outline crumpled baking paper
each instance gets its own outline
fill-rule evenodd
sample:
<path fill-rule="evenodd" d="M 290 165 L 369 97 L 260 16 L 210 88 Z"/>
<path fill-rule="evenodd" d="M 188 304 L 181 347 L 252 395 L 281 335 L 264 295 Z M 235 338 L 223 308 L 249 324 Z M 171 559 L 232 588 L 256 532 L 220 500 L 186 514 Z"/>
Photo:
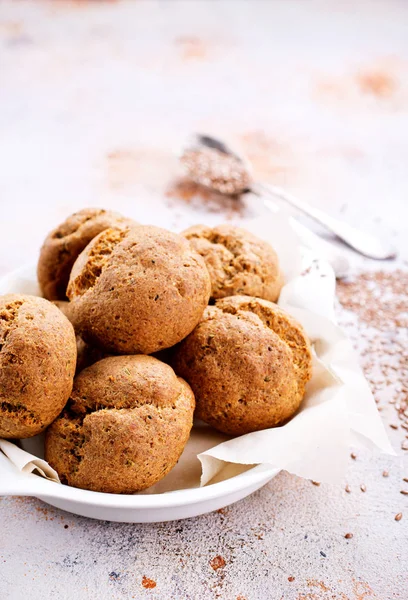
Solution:
<path fill-rule="evenodd" d="M 52 481 L 58 482 L 60 481 L 57 473 L 46 461 L 22 449 L 15 444 L 8 440 L 0 439 L 0 449 L 20 472 L 28 474 L 33 473 L 37 473 L 43 477 Z"/>
<path fill-rule="evenodd" d="M 178 464 L 162 481 L 143 493 L 147 494 L 169 492 L 227 479 L 258 464 L 284 469 L 299 476 L 323 482 L 341 482 L 345 474 L 350 446 L 377 449 L 383 453 L 395 454 L 390 444 L 370 390 L 359 366 L 357 357 L 349 341 L 334 321 L 335 278 L 333 271 L 327 263 L 301 247 L 287 217 L 281 212 L 258 219 L 238 223 L 272 244 L 278 254 L 286 282 L 282 290 L 278 304 L 301 322 L 312 342 L 315 354 L 313 376 L 307 387 L 305 398 L 300 409 L 292 419 L 283 426 L 231 438 L 213 430 L 201 422 L 195 424 L 189 441 Z M 42 438 L 21 441 L 22 449 L 7 440 L 0 440 L 0 448 L 17 469 L 26 473 L 34 472 L 58 482 L 58 476 L 42 458 Z M 38 294 L 34 266 L 9 275 L 0 282 L 0 294 L 11 292 Z"/>

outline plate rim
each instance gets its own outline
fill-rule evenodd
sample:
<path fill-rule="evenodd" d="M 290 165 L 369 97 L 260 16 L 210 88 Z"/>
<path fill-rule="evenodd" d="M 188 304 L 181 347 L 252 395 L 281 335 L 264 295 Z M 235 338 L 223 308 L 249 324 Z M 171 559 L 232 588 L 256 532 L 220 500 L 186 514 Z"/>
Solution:
<path fill-rule="evenodd" d="M 14 479 L 16 486 L 15 495 L 26 495 L 45 498 L 58 498 L 71 503 L 104 508 L 141 510 L 170 508 L 208 501 L 241 491 L 265 480 L 265 483 L 277 475 L 282 469 L 265 464 L 259 464 L 229 479 L 201 487 L 188 488 L 155 494 L 119 494 L 100 492 L 67 486 L 44 478 L 34 473 L 21 473 L 16 471 L 15 475 L 7 474 L 8 483 Z M 2 495 L 1 484 L 0 485 L 0 495 Z"/>

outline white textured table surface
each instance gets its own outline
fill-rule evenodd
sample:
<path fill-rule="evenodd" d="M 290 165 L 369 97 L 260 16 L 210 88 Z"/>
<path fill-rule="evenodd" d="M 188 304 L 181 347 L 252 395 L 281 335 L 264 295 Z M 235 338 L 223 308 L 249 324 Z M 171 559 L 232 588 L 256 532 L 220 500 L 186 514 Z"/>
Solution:
<path fill-rule="evenodd" d="M 111 207 L 139 219 L 178 228 L 189 222 L 227 218 L 238 208 L 233 202 L 206 201 L 189 187 L 174 181 L 179 175 L 174 153 L 186 134 L 199 130 L 228 137 L 252 159 L 256 172 L 357 225 L 392 237 L 401 251 L 398 263 L 376 265 L 353 258 L 354 270 L 403 269 L 395 279 L 407 283 L 408 113 L 408 4 L 403 2 L 257 2 L 243 1 L 128 2 L 2 1 L 0 5 L 0 275 L 36 257 L 43 236 L 70 212 L 88 205 Z M 408 496 L 401 495 L 408 465 L 391 459 L 364 454 L 351 461 L 345 485 L 317 486 L 284 473 L 251 497 L 222 511 L 187 521 L 153 525 L 121 525 L 78 518 L 28 498 L 0 498 L 0 599 L 4 600 L 149 598 L 153 599 L 302 600 L 408 599 Z M 405 332 L 371 332 L 358 301 L 354 307 L 360 317 L 341 310 L 339 317 L 361 349 L 363 364 L 375 385 L 384 420 L 399 427 L 388 431 L 398 452 L 405 434 L 385 396 L 407 397 L 407 361 L 403 342 L 394 378 L 383 376 L 382 357 L 370 339 L 381 339 L 378 347 L 403 341 Z M 379 305 L 388 308 L 378 285 Z M 241 214 L 254 209 L 238 205 Z"/>

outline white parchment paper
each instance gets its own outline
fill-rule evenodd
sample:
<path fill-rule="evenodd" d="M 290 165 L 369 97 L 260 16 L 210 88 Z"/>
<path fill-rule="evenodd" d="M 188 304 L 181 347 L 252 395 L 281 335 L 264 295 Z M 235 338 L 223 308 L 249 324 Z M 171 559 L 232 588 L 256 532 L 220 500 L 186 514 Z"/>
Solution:
<path fill-rule="evenodd" d="M 232 438 L 219 433 L 200 423 L 194 425 L 191 437 L 177 466 L 160 482 L 144 493 L 160 493 L 205 485 L 212 481 L 226 479 L 256 464 L 266 464 L 316 481 L 339 482 L 344 476 L 350 447 L 366 447 L 394 455 L 386 434 L 369 387 L 358 365 L 357 357 L 349 341 L 334 322 L 335 279 L 333 271 L 328 263 L 301 247 L 288 219 L 283 213 L 278 213 L 240 224 L 271 243 L 278 253 L 286 280 L 278 304 L 300 321 L 311 339 L 315 351 L 313 376 L 307 387 L 305 398 L 298 413 L 283 426 Z M 23 449 L 6 440 L 0 440 L 0 449 L 19 470 L 28 473 L 34 472 L 58 482 L 57 473 L 42 459 L 41 441 L 22 441 Z M 14 292 L 38 294 L 34 267 L 9 275 L 0 282 L 0 294 Z"/>

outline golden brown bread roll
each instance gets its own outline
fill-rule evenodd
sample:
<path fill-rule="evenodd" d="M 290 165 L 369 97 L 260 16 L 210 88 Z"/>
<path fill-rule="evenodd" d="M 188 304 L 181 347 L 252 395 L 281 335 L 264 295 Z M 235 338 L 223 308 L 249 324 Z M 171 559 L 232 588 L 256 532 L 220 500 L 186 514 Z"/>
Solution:
<path fill-rule="evenodd" d="M 140 226 L 128 231 L 107 230 L 98 235 L 79 256 L 72 270 L 67 292 L 71 302 L 70 314 L 77 332 L 85 341 L 110 353 L 128 354 L 139 353 L 149 354 L 173 346 L 191 332 L 199 321 L 210 297 L 210 280 L 203 258 L 194 251 L 184 237 L 163 229 L 151 226 Z"/>
<path fill-rule="evenodd" d="M 9 438 L 27 438 L 42 432 L 61 412 L 71 392 L 76 362 L 76 345 L 73 327 L 66 317 L 51 303 L 41 298 L 27 295 L 11 294 L 0 297 L 0 437 Z"/>
<path fill-rule="evenodd" d="M 236 295 L 245 295 L 263 298 L 274 302 L 278 299 L 280 291 L 283 285 L 283 276 L 280 270 L 278 258 L 272 246 L 246 230 L 242 228 L 228 224 L 224 224 L 213 228 L 201 225 L 195 225 L 182 233 L 190 242 L 193 247 L 204 259 L 211 278 L 212 289 L 211 296 L 215 299 Z"/>
<path fill-rule="evenodd" d="M 243 296 L 233 296 L 217 301 L 215 305 L 207 308 L 199 325 L 176 349 L 174 360 L 174 368 L 192 387 L 197 403 L 196 416 L 226 434 L 238 435 L 279 425 L 292 416 L 298 408 L 303 398 L 306 384 L 311 376 L 312 368 L 311 347 L 303 328 L 296 320 L 273 303 L 260 299 Z"/>
<path fill-rule="evenodd" d="M 64 300 L 71 270 L 74 263 L 78 256 L 94 237 L 109 227 L 121 229 L 137 226 L 136 222 L 115 212 L 96 208 L 87 208 L 71 215 L 47 236 L 41 249 L 37 269 L 38 280 L 44 297 L 50 300 Z"/>
<path fill-rule="evenodd" d="M 194 405 L 194 395 L 187 383 L 176 376 L 171 367 L 150 356 L 136 355 L 106 358 L 83 370 L 75 379 L 73 390 L 66 410 L 47 430 L 45 446 L 45 458 L 58 473 L 62 482 L 72 486 L 96 491 L 116 493 L 131 493 L 148 488 L 163 478 L 176 464 L 188 440 L 192 424 Z"/>

